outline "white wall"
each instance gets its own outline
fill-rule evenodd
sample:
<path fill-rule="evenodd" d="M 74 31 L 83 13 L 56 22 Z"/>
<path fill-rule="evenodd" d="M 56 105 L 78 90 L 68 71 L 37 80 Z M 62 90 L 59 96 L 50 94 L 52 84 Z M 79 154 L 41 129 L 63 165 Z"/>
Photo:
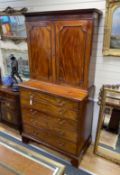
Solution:
<path fill-rule="evenodd" d="M 104 0 L 38 0 L 12 0 L 0 0 L 0 11 L 8 6 L 14 7 L 20 9 L 18 8 L 26 7 L 30 10 L 28 11 L 44 11 L 57 10 L 74 9 L 93 8 L 97 8 L 103 11 L 103 16 L 100 22 L 99 30 L 98 32 L 99 36 L 98 41 L 98 46 L 96 43 L 97 39 L 96 41 L 97 32 L 96 35 L 94 36 L 93 49 L 92 55 L 93 57 L 95 56 L 95 52 L 97 49 L 96 66 L 95 82 L 96 88 L 95 97 L 95 101 L 97 100 L 98 94 L 100 89 L 103 84 L 111 84 L 120 83 L 120 58 L 118 57 L 103 57 L 102 53 L 103 39 L 104 26 L 105 10 L 106 1 Z M 97 104 L 95 103 L 94 113 L 93 128 L 93 140 L 94 140 L 96 128 L 96 125 L 98 117 L 98 112 L 99 110 Z M 99 26 L 96 26 L 96 32 L 98 27 Z"/>

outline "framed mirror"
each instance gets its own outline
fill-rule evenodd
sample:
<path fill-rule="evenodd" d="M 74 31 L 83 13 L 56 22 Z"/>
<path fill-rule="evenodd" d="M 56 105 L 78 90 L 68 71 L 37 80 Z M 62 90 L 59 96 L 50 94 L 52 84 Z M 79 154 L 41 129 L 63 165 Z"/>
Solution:
<path fill-rule="evenodd" d="M 100 109 L 99 116 L 97 131 L 96 138 L 95 146 L 94 151 L 96 154 L 111 160 L 115 162 L 120 164 L 120 86 L 118 85 L 116 86 L 103 86 L 100 93 L 99 100 Z"/>
<path fill-rule="evenodd" d="M 106 55 L 120 56 L 120 1 L 118 0 L 107 0 L 106 15 L 105 24 L 104 37 L 103 54 Z"/>

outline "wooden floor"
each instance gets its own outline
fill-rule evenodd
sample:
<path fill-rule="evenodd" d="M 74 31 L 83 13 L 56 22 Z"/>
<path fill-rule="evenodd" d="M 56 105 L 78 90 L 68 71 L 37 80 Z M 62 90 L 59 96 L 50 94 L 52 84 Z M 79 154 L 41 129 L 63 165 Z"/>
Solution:
<path fill-rule="evenodd" d="M 23 175 L 21 174 L 28 175 L 44 175 L 42 174 L 50 175 L 54 175 L 52 174 L 56 171 L 44 165 L 39 163 L 39 164 L 34 161 L 19 154 L 13 151 L 2 145 L 0 145 L 0 175 L 13 175 L 18 174 Z M 8 156 L 5 156 L 6 155 Z"/>
<path fill-rule="evenodd" d="M 87 152 L 83 158 L 83 159 L 80 165 L 82 167 L 85 169 L 86 169 L 96 174 L 97 175 L 120 175 L 120 165 L 118 165 L 112 162 L 101 157 L 94 154 L 93 153 L 93 146 L 90 146 Z"/>
<path fill-rule="evenodd" d="M 120 165 L 118 165 L 112 162 L 94 154 L 93 153 L 93 146 L 91 145 L 88 150 L 80 164 L 80 167 L 89 171 L 97 175 L 120 175 Z M 15 131 L 15 130 L 5 126 L 6 125 L 0 124 L 0 130 L 4 130 L 4 131 L 14 135 L 18 137 L 20 137 L 19 132 Z"/>

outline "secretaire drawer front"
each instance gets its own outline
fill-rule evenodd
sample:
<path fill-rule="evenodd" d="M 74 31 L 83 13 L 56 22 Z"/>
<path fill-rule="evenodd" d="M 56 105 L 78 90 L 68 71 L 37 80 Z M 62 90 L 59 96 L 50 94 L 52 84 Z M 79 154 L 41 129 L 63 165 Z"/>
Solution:
<path fill-rule="evenodd" d="M 21 90 L 21 98 L 25 98 L 30 101 L 31 99 L 34 103 L 34 101 L 41 102 L 45 104 L 50 104 L 55 105 L 62 108 L 64 107 L 65 108 L 73 110 L 77 110 L 78 108 L 78 103 L 76 102 L 74 102 L 68 99 L 56 96 L 52 95 L 54 94 L 49 94 L 41 92 L 38 92 L 27 89 L 27 90 L 25 89 L 23 90 Z"/>
<path fill-rule="evenodd" d="M 43 102 L 37 101 L 32 101 L 32 104 L 28 99 L 22 98 L 21 99 L 21 104 L 22 108 L 27 107 L 32 108 L 45 113 L 49 115 L 60 117 L 69 118 L 67 119 L 77 120 L 78 116 L 78 111 L 69 110 L 64 107 L 58 107 L 57 105 L 50 103 L 47 104 Z"/>
<path fill-rule="evenodd" d="M 61 138 L 56 135 L 51 133 L 52 132 L 49 132 L 44 129 L 39 129 L 29 125 L 25 125 L 24 123 L 23 128 L 23 133 L 24 133 L 31 136 L 32 137 L 36 139 L 51 145 L 55 147 L 60 149 L 61 150 L 74 154 L 76 154 L 76 146 L 77 148 L 76 144 Z"/>
<path fill-rule="evenodd" d="M 31 109 L 23 109 L 22 112 L 22 119 L 23 123 L 25 123 L 26 125 L 26 123 L 38 128 L 43 128 L 56 132 L 57 135 L 61 137 L 65 138 L 72 141 L 77 142 L 77 123 L 75 121 L 61 118 L 53 117 L 54 116 L 49 116 L 44 113 Z"/>

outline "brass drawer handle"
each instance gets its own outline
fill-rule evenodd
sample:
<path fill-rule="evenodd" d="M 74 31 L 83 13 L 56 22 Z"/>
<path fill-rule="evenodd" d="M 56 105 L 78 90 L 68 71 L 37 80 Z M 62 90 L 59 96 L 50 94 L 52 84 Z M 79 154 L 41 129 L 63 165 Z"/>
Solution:
<path fill-rule="evenodd" d="M 61 147 L 65 146 L 65 143 L 62 142 L 62 144 L 60 141 L 59 146 L 61 146 Z"/>
<path fill-rule="evenodd" d="M 34 119 L 30 118 L 30 122 L 33 122 L 33 120 Z"/>
<path fill-rule="evenodd" d="M 64 136 L 65 134 L 66 133 L 62 130 L 59 129 L 61 128 L 56 128 L 55 126 L 56 133 L 61 136 Z"/>
<path fill-rule="evenodd" d="M 58 134 L 61 134 L 59 135 L 63 136 L 65 135 L 64 131 L 59 131 Z"/>
<path fill-rule="evenodd" d="M 36 125 L 36 121 L 35 123 L 34 119 L 30 118 L 30 122 L 35 125 Z"/>
<path fill-rule="evenodd" d="M 38 136 L 39 135 L 39 131 L 35 131 L 32 133 L 36 136 Z"/>
<path fill-rule="evenodd" d="M 12 119 L 12 115 L 11 117 L 10 113 L 7 113 L 7 118 L 10 122 Z"/>
<path fill-rule="evenodd" d="M 47 121 L 46 120 L 45 124 L 48 128 L 49 126 L 49 122 Z"/>
<path fill-rule="evenodd" d="M 64 109 L 60 109 L 59 112 L 60 115 L 62 115 L 67 111 Z"/>
<path fill-rule="evenodd" d="M 6 105 L 7 106 L 9 107 L 10 105 L 11 104 L 7 102 Z"/>
<path fill-rule="evenodd" d="M 30 109 L 31 116 L 32 115 L 36 115 L 38 112 L 36 110 Z"/>
<path fill-rule="evenodd" d="M 66 123 L 67 122 L 63 119 L 59 118 L 58 121 L 60 125 L 62 125 Z"/>
<path fill-rule="evenodd" d="M 59 107 L 60 105 L 61 107 L 66 104 L 65 103 L 64 101 L 57 102 L 59 103 Z"/>

